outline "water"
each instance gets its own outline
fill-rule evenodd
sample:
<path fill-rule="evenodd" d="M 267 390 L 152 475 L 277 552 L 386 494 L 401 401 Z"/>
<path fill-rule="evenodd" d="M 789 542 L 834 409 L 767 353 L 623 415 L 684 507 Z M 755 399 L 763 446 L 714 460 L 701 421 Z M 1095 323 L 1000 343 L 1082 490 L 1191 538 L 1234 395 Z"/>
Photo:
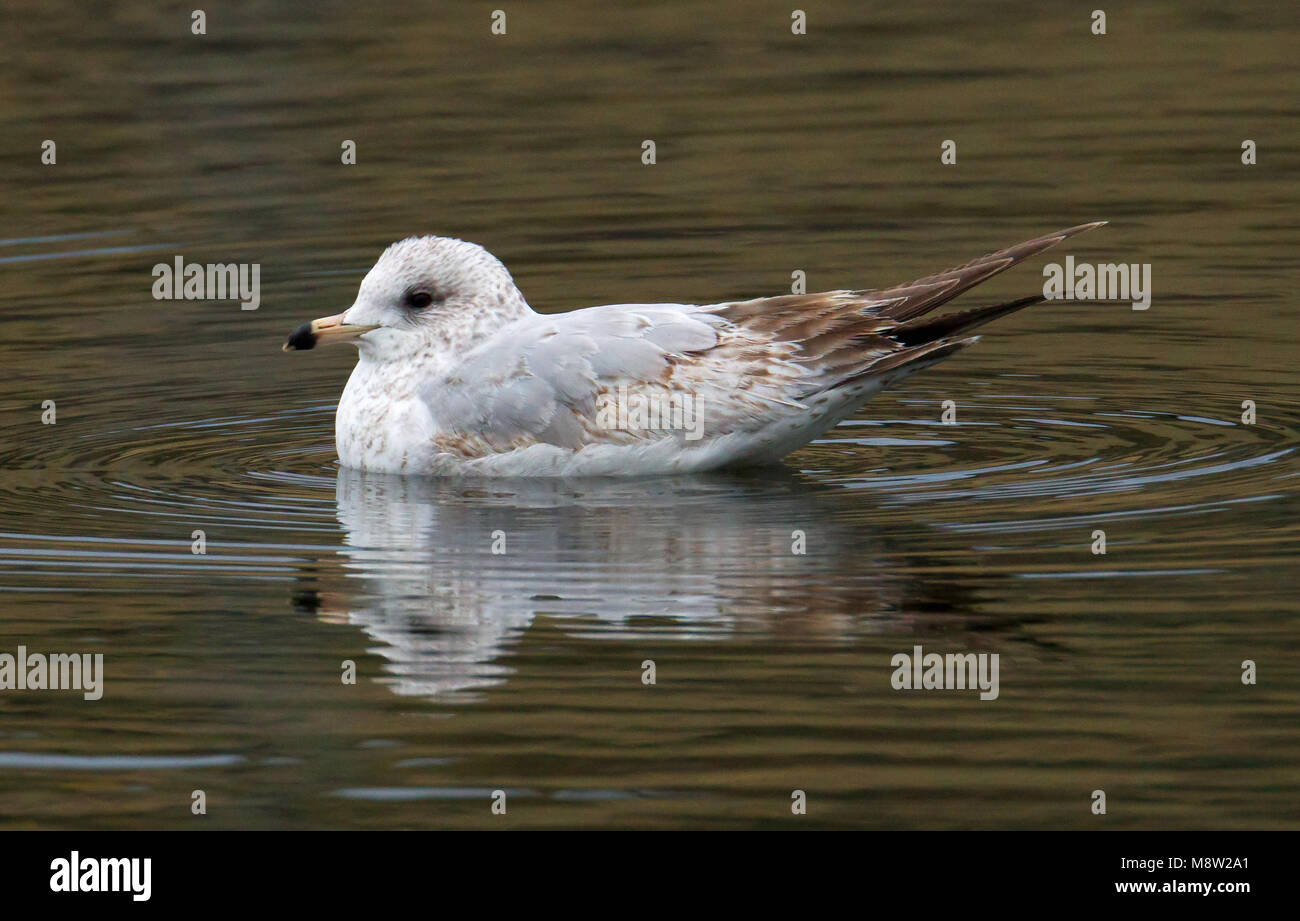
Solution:
<path fill-rule="evenodd" d="M 601 5 L 541 3 L 510 10 L 507 37 L 490 36 L 487 10 L 327 4 L 309 15 L 268 3 L 210 12 L 208 36 L 189 36 L 187 14 L 129 2 L 89 19 L 73 4 L 40 4 L 4 33 L 0 255 L 0 651 L 103 652 L 106 677 L 101 701 L 70 692 L 0 692 L 0 827 L 371 827 L 1293 827 L 1300 816 L 1296 499 L 1300 403 L 1296 391 L 1296 23 L 1283 7 L 1161 3 L 1111 15 L 1106 37 L 1089 35 L 1086 13 L 1026 3 L 812 10 L 809 36 L 791 36 L 787 11 L 736 3 L 611 12 Z M 331 413 L 353 357 L 343 349 L 284 356 L 278 345 L 300 321 L 343 309 L 382 245 L 413 232 L 439 232 L 481 241 L 506 261 L 534 306 L 547 311 L 612 301 L 715 300 L 782 292 L 801 268 L 812 290 L 902 282 L 1046 231 L 1099 218 L 1114 223 L 990 282 L 964 302 L 1032 294 L 1052 258 L 1153 264 L 1153 305 L 1051 304 L 999 322 L 975 348 L 883 395 L 777 472 L 644 481 L 459 483 L 364 476 L 335 467 Z M 893 691 L 889 659 L 916 646 L 1000 654 L 1000 697 Z M 153 301 L 151 267 L 180 253 L 191 262 L 260 262 L 263 303 Z M 939 166 L 939 143 L 957 140 L 958 166 Z M 39 165 L 43 138 L 58 141 L 58 165 Z M 793 789 L 808 791 L 809 815 L 789 814 Z M 1259 165 L 1240 164 L 1242 139 L 1259 143 Z M 357 140 L 358 165 L 339 164 L 342 140 Z M 507 817 L 488 810 L 495 789 L 510 793 Z M 944 399 L 957 401 L 957 426 L 938 424 Z M 1108 816 L 1090 813 L 1092 790 L 1107 790 Z M 656 139 L 658 164 L 640 164 L 642 139 Z M 1258 663 L 1258 685 L 1241 684 L 1242 660 Z M 206 791 L 208 816 L 190 814 L 193 790 Z M 41 424 L 42 401 L 56 401 L 57 425 Z M 1242 400 L 1256 401 L 1258 422 L 1242 424 Z M 1106 556 L 1089 551 L 1097 528 L 1107 532 Z"/>

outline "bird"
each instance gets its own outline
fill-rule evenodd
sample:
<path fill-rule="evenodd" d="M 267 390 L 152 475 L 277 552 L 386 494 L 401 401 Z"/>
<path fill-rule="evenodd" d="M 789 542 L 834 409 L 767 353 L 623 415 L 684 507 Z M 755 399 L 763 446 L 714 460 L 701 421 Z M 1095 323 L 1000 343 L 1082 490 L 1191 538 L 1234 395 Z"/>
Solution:
<path fill-rule="evenodd" d="M 441 236 L 412 236 L 388 246 L 361 282 L 355 302 L 342 313 L 301 324 L 282 346 L 286 352 L 345 342 L 358 347 L 358 358 L 337 406 L 334 437 L 341 466 L 390 474 L 477 477 L 595 477 L 687 474 L 774 464 L 825 433 L 882 390 L 978 341 L 973 329 L 1046 299 L 1041 294 L 958 312 L 934 313 L 935 309 L 1006 269 L 1072 236 L 1108 223 L 1097 221 L 1046 234 L 909 283 L 878 289 L 780 295 L 712 304 L 636 303 L 594 306 L 551 315 L 533 311 L 503 263 L 477 243 Z"/>

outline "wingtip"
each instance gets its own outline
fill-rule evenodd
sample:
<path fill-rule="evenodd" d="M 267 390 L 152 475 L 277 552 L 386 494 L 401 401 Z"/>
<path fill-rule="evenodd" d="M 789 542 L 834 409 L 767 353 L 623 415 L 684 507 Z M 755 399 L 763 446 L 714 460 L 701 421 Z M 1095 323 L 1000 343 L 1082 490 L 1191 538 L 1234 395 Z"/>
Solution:
<path fill-rule="evenodd" d="M 1109 220 L 1101 220 L 1072 227 L 1060 232 L 1062 236 L 1070 236 L 1097 228 L 1108 224 Z"/>

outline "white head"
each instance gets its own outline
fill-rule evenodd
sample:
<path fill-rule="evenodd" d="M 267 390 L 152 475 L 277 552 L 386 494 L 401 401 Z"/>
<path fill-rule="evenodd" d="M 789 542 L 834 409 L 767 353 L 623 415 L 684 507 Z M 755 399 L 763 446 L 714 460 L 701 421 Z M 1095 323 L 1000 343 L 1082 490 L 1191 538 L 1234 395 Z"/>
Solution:
<path fill-rule="evenodd" d="M 388 247 L 363 279 L 355 303 L 342 313 L 303 324 L 291 334 L 283 350 L 306 349 L 325 344 L 348 341 L 359 345 L 362 360 L 386 361 L 407 359 L 423 353 L 466 349 L 493 331 L 531 312 L 505 266 L 481 246 L 456 239 L 427 236 L 406 238 Z"/>

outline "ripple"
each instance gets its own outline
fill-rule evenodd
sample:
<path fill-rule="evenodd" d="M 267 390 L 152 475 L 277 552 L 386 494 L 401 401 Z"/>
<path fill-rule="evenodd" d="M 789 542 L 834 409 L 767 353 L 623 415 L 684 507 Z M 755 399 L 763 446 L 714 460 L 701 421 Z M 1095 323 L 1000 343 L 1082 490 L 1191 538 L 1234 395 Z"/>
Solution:
<path fill-rule="evenodd" d="M 193 756 L 121 755 L 93 756 L 31 753 L 25 752 L 0 752 L 0 768 L 49 770 L 108 771 L 195 769 L 209 767 L 225 767 L 245 763 L 246 758 L 233 754 L 220 754 Z"/>
<path fill-rule="evenodd" d="M 1300 435 L 1300 408 L 1290 399 L 1269 402 L 1269 424 L 1248 424 L 1179 410 L 1131 406 L 1131 395 L 1104 390 L 1093 397 L 1062 397 L 1052 406 L 1053 394 L 1039 395 L 1045 404 L 1032 415 L 1024 415 L 1023 392 L 996 397 L 984 391 L 977 402 L 959 405 L 960 425 L 942 426 L 954 434 L 948 441 L 909 438 L 909 432 L 942 424 L 932 419 L 855 420 L 840 429 L 889 427 L 889 439 L 859 438 L 861 448 L 887 446 L 886 468 L 863 474 L 845 470 L 859 454 L 821 455 L 835 483 L 884 491 L 890 504 L 958 502 L 967 509 L 986 504 L 1010 504 L 1016 515 L 988 524 L 994 531 L 1012 526 L 1037 527 L 1044 521 L 1071 523 L 1092 518 L 1171 514 L 1215 508 L 1229 502 L 1268 501 L 1288 493 L 1277 482 L 1293 474 Z M 1220 406 L 1230 411 L 1241 402 L 1236 394 L 1165 392 L 1157 398 L 1165 407 Z M 1099 497 L 1085 516 L 1061 516 L 1058 501 L 1078 502 Z M 901 394 L 898 403 L 938 408 L 938 403 Z M 1106 496 L 1125 497 L 1123 509 L 1106 506 Z M 949 527 L 979 530 L 981 522 L 947 523 Z M 851 439 L 837 438 L 818 445 L 844 444 Z M 1062 387 L 1077 392 L 1082 382 Z"/>
<path fill-rule="evenodd" d="M 490 800 L 498 788 L 452 787 L 370 787 L 366 788 L 344 788 L 332 792 L 336 797 L 377 802 L 401 802 L 425 800 L 468 800 L 477 799 Z M 522 789 L 504 789 L 509 799 L 526 798 L 533 798 L 541 795 L 535 791 Z"/>

